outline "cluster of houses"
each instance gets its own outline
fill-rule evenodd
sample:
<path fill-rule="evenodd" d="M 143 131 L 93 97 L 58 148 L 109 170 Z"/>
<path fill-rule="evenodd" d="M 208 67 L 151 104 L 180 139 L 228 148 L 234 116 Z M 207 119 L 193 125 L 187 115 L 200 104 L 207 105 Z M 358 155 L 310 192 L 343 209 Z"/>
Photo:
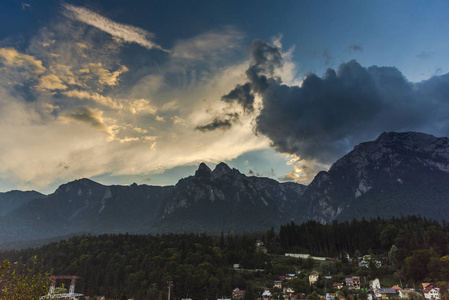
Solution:
<path fill-rule="evenodd" d="M 368 299 L 382 299 L 403 298 L 407 299 L 416 296 L 420 295 L 429 300 L 441 300 L 440 289 L 431 283 L 422 283 L 422 292 L 418 292 L 413 289 L 398 287 L 400 286 L 395 285 L 390 288 L 382 288 L 378 279 L 369 282 L 369 288 L 362 289 L 359 276 L 345 278 L 345 283 L 335 282 L 332 285 L 333 292 L 327 292 L 325 296 L 320 296 L 321 299 L 330 300 L 345 300 L 346 298 L 342 291 L 345 287 L 348 291 L 348 298 L 353 298 L 358 290 L 366 291 Z M 273 299 L 273 293 L 275 288 L 282 291 L 282 298 L 286 300 L 299 299 L 307 298 L 307 295 L 303 293 L 296 293 L 289 285 L 289 281 L 296 278 L 296 274 L 288 274 L 281 276 L 275 281 L 272 289 L 265 287 L 261 287 L 261 299 L 268 300 Z M 237 288 L 232 292 L 232 300 L 243 300 L 245 297 L 245 291 Z M 316 283 L 320 276 L 318 272 L 312 272 L 309 276 L 309 284 L 312 285 Z"/>
<path fill-rule="evenodd" d="M 361 267 L 369 267 L 370 264 L 374 264 L 377 268 L 380 268 L 382 266 L 382 262 L 379 260 L 372 258 L 371 255 L 364 255 L 363 257 L 359 257 L 358 260 L 358 265 Z"/>
<path fill-rule="evenodd" d="M 362 288 L 359 275 L 345 278 L 344 282 L 333 282 L 331 286 L 326 283 L 325 295 L 317 295 L 320 299 L 331 300 L 342 300 L 355 298 L 359 291 L 365 292 L 368 300 L 379 299 L 395 299 L 402 298 L 406 299 L 423 297 L 430 300 L 437 300 L 441 299 L 440 289 L 431 283 L 422 283 L 422 289 L 418 290 L 407 288 L 402 288 L 396 285 L 389 288 L 382 288 L 378 279 L 369 282 L 369 286 L 366 288 L 366 281 Z M 262 287 L 259 300 L 266 300 L 279 299 L 279 295 L 283 300 L 302 299 L 307 298 L 306 294 L 295 290 L 290 287 L 290 281 L 296 278 L 297 274 L 288 274 L 277 277 L 272 288 Z M 368 255 L 356 258 L 357 264 L 361 267 L 375 267 L 380 268 L 384 262 Z M 340 260 L 339 256 L 335 258 L 317 257 L 307 254 L 285 253 L 285 256 L 304 259 L 312 259 L 316 261 Z M 243 300 L 247 292 L 237 288 L 233 290 L 231 299 L 225 300 Z M 308 277 L 309 286 L 317 283 L 320 277 L 319 272 L 311 272 Z M 267 253 L 262 241 L 257 241 L 256 246 L 258 250 Z M 346 258 L 351 264 L 352 260 L 347 253 Z M 234 269 L 239 269 L 240 265 L 234 265 Z M 331 276 L 325 276 L 326 280 L 331 278 Z"/>

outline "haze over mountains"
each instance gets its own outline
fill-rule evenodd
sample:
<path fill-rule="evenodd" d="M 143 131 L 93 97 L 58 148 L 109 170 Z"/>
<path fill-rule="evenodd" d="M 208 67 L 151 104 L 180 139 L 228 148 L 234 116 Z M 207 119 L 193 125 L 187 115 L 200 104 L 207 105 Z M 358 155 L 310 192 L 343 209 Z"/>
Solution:
<path fill-rule="evenodd" d="M 106 186 L 87 179 L 81 179 L 62 185 L 52 194 L 45 196 L 36 192 L 9 192 L 0 194 L 0 242 L 41 239 L 73 234 L 126 233 L 206 232 L 210 234 L 262 231 L 293 221 L 297 223 L 313 219 L 321 222 L 366 217 L 388 217 L 414 214 L 439 220 L 446 218 L 449 212 L 449 139 L 416 132 L 399 133 L 391 132 L 380 135 L 376 140 L 358 145 L 351 152 L 340 159 L 326 172 L 320 172 L 308 186 L 294 183 L 280 183 L 272 179 L 257 177 L 249 177 L 221 162 L 214 170 L 202 163 L 194 175 L 180 180 L 176 185 L 163 187 L 134 184 L 130 186 Z"/>

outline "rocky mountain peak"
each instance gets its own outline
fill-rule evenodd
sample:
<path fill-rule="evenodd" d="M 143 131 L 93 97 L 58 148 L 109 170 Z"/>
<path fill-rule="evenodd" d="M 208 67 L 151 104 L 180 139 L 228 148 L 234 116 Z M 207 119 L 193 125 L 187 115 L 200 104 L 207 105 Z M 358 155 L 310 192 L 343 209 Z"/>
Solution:
<path fill-rule="evenodd" d="M 222 162 L 220 162 L 212 172 L 212 176 L 215 178 L 218 178 L 223 176 L 224 175 L 228 176 L 232 176 L 234 172 L 235 172 L 239 174 L 241 173 L 236 170 L 234 168 L 234 170 L 232 169 L 226 164 Z"/>
<path fill-rule="evenodd" d="M 206 164 L 202 162 L 199 166 L 199 167 L 195 173 L 195 177 L 209 177 L 212 171 L 211 170 Z"/>
<path fill-rule="evenodd" d="M 80 179 L 78 179 L 59 186 L 57 190 L 56 189 L 55 194 L 65 193 L 73 191 L 78 191 L 89 190 L 93 188 L 99 187 L 103 186 L 102 185 L 90 179 L 84 178 Z"/>
<path fill-rule="evenodd" d="M 413 161 L 426 161 L 430 159 L 427 164 L 434 164 L 433 160 L 440 159 L 440 163 L 449 164 L 449 138 L 437 138 L 432 135 L 416 132 L 383 132 L 376 140 L 362 143 L 353 148 L 355 149 L 337 161 L 329 170 L 332 171 L 350 166 L 357 169 L 364 168 L 368 166 L 379 168 L 381 164 L 386 164 L 397 165 L 402 161 L 406 160 Z"/>
<path fill-rule="evenodd" d="M 425 194 L 426 201 L 440 201 L 446 197 L 447 185 L 446 181 L 449 176 L 449 138 L 438 138 L 432 135 L 416 132 L 384 132 L 376 140 L 359 144 L 354 150 L 338 160 L 328 171 L 317 175 L 306 191 L 309 203 L 313 203 L 311 215 L 317 220 L 329 222 L 336 218 L 349 218 L 360 213 L 369 214 L 373 216 L 384 213 L 380 210 L 388 206 L 389 201 L 395 201 L 402 204 L 400 209 L 409 208 L 413 203 L 417 209 L 422 201 L 419 195 Z M 439 194 L 434 195 L 432 190 L 438 190 Z M 387 201 L 382 206 L 378 203 L 382 201 Z"/>

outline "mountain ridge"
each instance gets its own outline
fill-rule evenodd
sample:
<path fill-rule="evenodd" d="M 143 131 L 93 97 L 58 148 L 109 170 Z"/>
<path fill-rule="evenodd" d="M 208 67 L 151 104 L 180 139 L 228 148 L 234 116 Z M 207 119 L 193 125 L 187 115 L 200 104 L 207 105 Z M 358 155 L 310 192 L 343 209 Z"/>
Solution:
<path fill-rule="evenodd" d="M 319 173 L 308 187 L 305 197 L 309 205 L 307 217 L 322 222 L 330 222 L 335 219 L 346 220 L 358 215 L 355 213 L 349 214 L 343 212 L 353 205 L 360 211 L 360 203 L 365 204 L 369 203 L 372 209 L 374 198 L 379 198 L 383 194 L 385 199 L 401 198 L 397 204 L 402 203 L 397 209 L 404 209 L 403 211 L 430 217 L 432 213 L 428 214 L 427 210 L 419 209 L 417 199 L 413 194 L 419 192 L 429 195 L 428 203 L 432 204 L 432 192 L 436 190 L 443 193 L 446 198 L 449 194 L 449 190 L 446 186 L 449 179 L 449 138 L 437 138 L 428 134 L 412 132 L 399 133 L 391 132 L 382 134 L 374 141 L 359 144 L 349 153 L 336 161 L 328 171 Z M 379 209 L 373 209 L 381 215 L 393 216 L 389 214 L 382 214 Z M 366 217 L 376 216 L 364 213 Z M 415 209 L 410 209 L 410 205 L 414 205 Z M 409 199 L 408 203 L 403 201 Z M 444 204 L 445 209 L 449 208 Z M 399 211 L 396 215 L 400 215 Z"/>
<path fill-rule="evenodd" d="M 308 186 L 290 182 L 281 183 L 273 179 L 245 175 L 221 162 L 212 171 L 205 163 L 201 163 L 193 175 L 180 179 L 175 185 L 169 186 L 132 185 L 128 186 L 114 185 L 103 185 L 89 179 L 79 179 L 59 186 L 54 193 L 27 202 L 0 217 L 0 242 L 48 238 L 71 235 L 79 232 L 95 234 L 108 233 L 161 233 L 206 232 L 212 234 L 239 232 L 265 231 L 293 221 L 297 223 L 313 220 L 326 223 L 364 217 L 387 217 L 413 214 L 439 220 L 446 218 L 449 212 L 449 139 L 416 132 L 385 132 L 373 141 L 361 143 L 346 155 L 335 162 L 328 171 L 319 172 Z"/>
<path fill-rule="evenodd" d="M 106 233 L 126 233 L 206 232 L 210 233 L 254 231 L 278 226 L 295 218 L 291 211 L 305 186 L 298 184 L 282 184 L 272 179 L 260 177 L 249 177 L 223 163 L 218 164 L 213 171 L 205 164 L 201 163 L 195 175 L 180 179 L 174 186 L 155 186 L 133 184 L 129 186 L 111 185 L 103 185 L 86 178 L 79 179 L 60 185 L 54 193 L 48 195 L 43 199 L 36 199 L 9 213 L 0 219 L 0 242 L 11 242 L 19 236 L 24 240 L 49 238 L 68 235 L 78 232 L 95 234 Z M 249 215 L 257 215 L 259 218 L 250 218 Z"/>

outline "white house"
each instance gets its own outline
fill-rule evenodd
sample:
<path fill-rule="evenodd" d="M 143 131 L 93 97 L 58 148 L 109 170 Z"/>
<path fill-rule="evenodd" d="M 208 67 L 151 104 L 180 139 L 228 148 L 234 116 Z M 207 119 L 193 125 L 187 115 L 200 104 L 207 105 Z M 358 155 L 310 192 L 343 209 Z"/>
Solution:
<path fill-rule="evenodd" d="M 436 287 L 431 284 L 430 283 L 423 291 L 424 297 L 427 299 L 435 299 L 439 300 L 440 299 L 440 295 L 439 288 Z"/>
<path fill-rule="evenodd" d="M 319 277 L 319 274 L 317 273 L 313 273 L 309 275 L 309 284 L 311 285 L 317 282 Z"/>

